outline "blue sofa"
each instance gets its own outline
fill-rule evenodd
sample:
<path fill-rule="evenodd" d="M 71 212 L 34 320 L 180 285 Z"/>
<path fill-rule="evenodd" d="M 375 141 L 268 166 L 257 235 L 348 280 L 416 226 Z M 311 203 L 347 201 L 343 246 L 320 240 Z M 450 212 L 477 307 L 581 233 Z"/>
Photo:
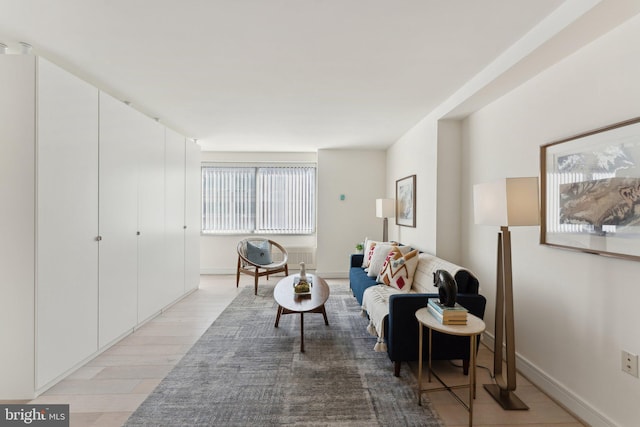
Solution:
<path fill-rule="evenodd" d="M 400 293 L 389 296 L 389 314 L 384 321 L 384 337 L 387 347 L 387 352 L 390 359 L 394 364 L 394 375 L 399 376 L 402 362 L 418 360 L 418 323 L 415 317 L 415 313 L 418 309 L 426 306 L 428 298 L 438 298 L 437 289 L 433 287 L 434 293 Z M 417 272 L 414 280 L 421 279 L 421 283 L 417 283 L 413 286 L 422 291 L 428 286 L 433 286 L 432 278 L 428 277 L 436 265 L 444 265 L 456 271 L 450 271 L 456 281 L 458 288 L 457 301 L 477 317 L 483 318 L 486 304 L 486 298 L 479 294 L 479 283 L 475 276 L 469 271 L 429 255 L 421 254 Z M 469 359 L 469 343 L 468 338 L 443 334 L 433 331 L 432 360 L 462 360 L 464 374 L 468 375 Z M 363 254 L 351 254 L 349 275 L 350 289 L 361 306 L 364 292 L 368 287 L 377 285 L 376 278 L 368 276 L 362 266 Z M 423 262 L 430 265 L 419 266 Z M 425 343 L 428 338 L 425 333 Z"/>

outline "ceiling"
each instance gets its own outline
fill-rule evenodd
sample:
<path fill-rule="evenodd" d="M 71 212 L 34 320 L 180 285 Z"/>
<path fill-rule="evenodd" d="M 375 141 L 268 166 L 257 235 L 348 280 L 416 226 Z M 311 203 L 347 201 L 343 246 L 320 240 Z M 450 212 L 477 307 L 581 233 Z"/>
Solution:
<path fill-rule="evenodd" d="M 527 36 L 544 20 L 572 1 L 554 0 L 85 0 L 0 0 L 0 41 L 15 49 L 19 40 L 33 45 L 33 52 L 47 58 L 152 117 L 197 141 L 206 150 L 243 151 L 313 151 L 324 148 L 387 148 L 416 123 L 487 70 Z M 486 85 L 477 79 L 479 87 L 469 91 L 474 93 Z"/>

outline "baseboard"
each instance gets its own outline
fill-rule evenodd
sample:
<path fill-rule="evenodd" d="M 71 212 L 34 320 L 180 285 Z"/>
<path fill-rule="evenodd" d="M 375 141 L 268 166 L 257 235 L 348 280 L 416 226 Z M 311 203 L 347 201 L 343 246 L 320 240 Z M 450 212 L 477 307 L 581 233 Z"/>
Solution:
<path fill-rule="evenodd" d="M 516 361 L 517 371 L 559 404 L 585 424 L 595 427 L 615 427 L 616 423 L 595 409 L 577 395 L 560 383 L 527 359 L 523 357 L 516 352 Z M 495 340 L 492 334 L 485 332 L 482 336 L 482 342 L 491 349 L 493 349 Z M 503 349 L 504 355 L 507 349 Z"/>
<path fill-rule="evenodd" d="M 317 271 L 313 274 L 315 274 L 325 279 L 343 279 L 348 278 L 348 272 L 329 272 Z"/>
<path fill-rule="evenodd" d="M 208 268 L 201 268 L 200 270 L 200 274 L 203 275 L 235 275 L 236 273 L 236 269 L 228 269 Z"/>

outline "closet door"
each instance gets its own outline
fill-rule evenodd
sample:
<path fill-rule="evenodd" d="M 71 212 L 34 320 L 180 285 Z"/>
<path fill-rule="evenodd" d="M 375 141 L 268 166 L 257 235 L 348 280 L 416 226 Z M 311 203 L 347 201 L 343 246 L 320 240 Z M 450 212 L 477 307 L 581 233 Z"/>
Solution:
<path fill-rule="evenodd" d="M 185 137 L 167 128 L 166 133 L 165 184 L 166 197 L 165 202 L 166 224 L 165 229 L 166 243 L 166 261 L 168 285 L 168 302 L 175 300 L 183 294 L 185 289 L 185 232 L 184 228 L 185 196 Z"/>
<path fill-rule="evenodd" d="M 34 297 L 35 213 L 35 107 L 35 57 L 24 55 L 0 55 L 0 80 L 2 84 L 0 99 L 0 202 L 0 322 L 0 400 L 19 399 L 32 399 L 34 390 Z"/>
<path fill-rule="evenodd" d="M 164 228 L 165 224 L 164 197 L 165 130 L 163 126 L 147 117 L 139 114 L 139 122 L 131 131 L 137 141 L 138 149 L 138 230 L 139 234 L 138 241 L 138 323 L 142 322 L 159 311 L 170 302 L 167 296 L 167 270 L 164 258 L 165 249 Z"/>
<path fill-rule="evenodd" d="M 200 242 L 201 220 L 201 172 L 200 147 L 194 142 L 187 140 L 186 144 L 185 173 L 185 285 L 185 291 L 189 291 L 198 287 L 200 282 Z"/>
<path fill-rule="evenodd" d="M 37 377 L 36 388 L 41 388 L 97 351 L 98 311 L 98 175 L 98 90 L 45 60 L 38 59 L 37 168 L 37 297 L 36 302 L 37 324 L 36 334 L 37 364 Z"/>
<path fill-rule="evenodd" d="M 100 101 L 99 161 L 100 165 L 99 188 L 99 233 L 101 237 L 99 244 L 99 346 L 103 347 L 134 328 L 137 321 L 137 298 L 138 214 L 138 179 L 137 175 L 138 143 L 135 130 L 139 123 L 140 118 L 137 112 L 125 104 L 106 94 L 101 92 Z"/>

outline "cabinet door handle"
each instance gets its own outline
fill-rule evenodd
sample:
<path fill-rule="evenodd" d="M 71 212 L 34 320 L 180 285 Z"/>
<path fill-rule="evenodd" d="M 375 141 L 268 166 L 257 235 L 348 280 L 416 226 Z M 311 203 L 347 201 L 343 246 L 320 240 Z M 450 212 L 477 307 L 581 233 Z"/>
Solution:
<path fill-rule="evenodd" d="M 187 225 L 185 225 L 184 224 L 183 229 L 187 229 Z"/>
<path fill-rule="evenodd" d="M 98 235 L 96 238 L 96 241 L 101 241 L 102 240 L 102 236 Z"/>
<path fill-rule="evenodd" d="M 138 230 L 136 233 L 137 236 L 140 236 L 141 234 L 140 230 L 139 232 Z"/>

